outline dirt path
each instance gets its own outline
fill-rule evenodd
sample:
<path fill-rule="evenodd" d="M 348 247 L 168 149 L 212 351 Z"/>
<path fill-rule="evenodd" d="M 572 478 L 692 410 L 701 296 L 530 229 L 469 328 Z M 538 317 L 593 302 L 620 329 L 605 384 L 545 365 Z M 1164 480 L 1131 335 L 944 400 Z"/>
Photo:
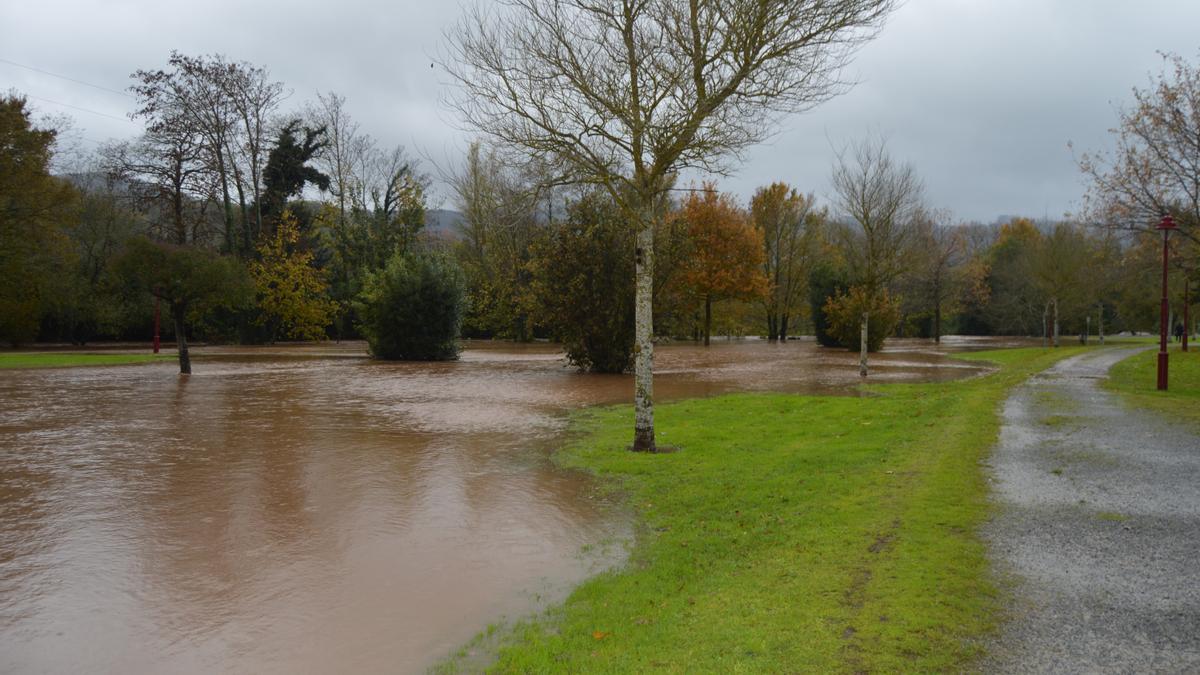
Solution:
<path fill-rule="evenodd" d="M 984 530 L 999 572 L 1012 576 L 1014 599 L 999 637 L 989 647 L 988 672 L 1200 672 L 1200 437 L 1151 413 L 1132 410 L 1099 386 L 1113 364 L 1137 350 L 1099 350 L 1066 360 L 1018 388 L 1005 404 L 1001 438 L 990 462 L 997 516 Z"/>

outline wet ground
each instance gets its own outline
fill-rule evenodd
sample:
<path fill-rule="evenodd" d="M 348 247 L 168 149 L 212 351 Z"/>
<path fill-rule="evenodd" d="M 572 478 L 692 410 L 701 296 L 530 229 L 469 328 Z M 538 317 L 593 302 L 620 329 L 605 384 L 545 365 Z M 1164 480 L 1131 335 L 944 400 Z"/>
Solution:
<path fill-rule="evenodd" d="M 1138 350 L 1095 351 L 1064 361 L 1016 389 L 1006 404 L 1000 441 L 991 461 L 999 513 L 984 531 L 1000 570 L 1012 579 L 1015 599 L 1000 637 L 990 646 L 985 671 L 1015 673 L 1200 673 L 1200 460 L 1200 439 L 1189 429 L 1149 412 L 1127 408 L 1116 396 L 1098 387 L 1113 364 Z"/>
<path fill-rule="evenodd" d="M 582 375 L 565 366 L 554 345 L 471 344 L 457 363 L 391 364 L 366 360 L 362 344 L 196 349 L 194 376 L 181 378 L 174 363 L 0 372 L 0 672 L 420 672 L 495 620 L 527 613 L 559 598 L 576 582 L 621 558 L 629 524 L 618 508 L 597 499 L 590 480 L 552 467 L 546 456 L 563 434 L 566 412 L 579 406 L 628 401 L 633 387 L 628 376 Z M 856 354 L 820 349 L 810 342 L 745 342 L 662 346 L 657 353 L 656 393 L 660 400 L 744 390 L 849 393 L 858 382 Z M 896 341 L 872 361 L 872 381 L 922 381 L 958 378 L 981 372 L 977 366 L 945 359 L 947 350 L 993 346 L 994 342 L 962 340 L 937 348 L 924 341 Z"/>

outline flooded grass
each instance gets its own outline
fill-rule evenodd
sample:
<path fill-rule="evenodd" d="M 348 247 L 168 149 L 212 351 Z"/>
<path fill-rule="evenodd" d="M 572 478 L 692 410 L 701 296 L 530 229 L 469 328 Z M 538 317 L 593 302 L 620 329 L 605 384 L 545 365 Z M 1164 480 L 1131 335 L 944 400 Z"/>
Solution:
<path fill-rule="evenodd" d="M 556 456 L 563 465 L 588 470 L 624 491 L 637 512 L 639 540 L 626 567 L 586 582 L 562 605 L 540 618 L 517 625 L 500 651 L 496 672 L 638 672 L 655 669 L 671 672 L 941 672 L 965 669 L 978 654 L 977 639 L 991 628 L 997 601 L 977 529 L 989 510 L 981 464 L 998 431 L 997 409 L 1011 387 L 1081 348 L 1055 350 L 1026 349 L 970 355 L 999 365 L 994 374 L 951 383 L 871 386 L 871 398 L 740 394 L 674 403 L 657 408 L 659 441 L 680 448 L 677 453 L 649 456 L 625 451 L 632 413 L 625 406 L 578 412 L 573 423 L 584 435 Z"/>

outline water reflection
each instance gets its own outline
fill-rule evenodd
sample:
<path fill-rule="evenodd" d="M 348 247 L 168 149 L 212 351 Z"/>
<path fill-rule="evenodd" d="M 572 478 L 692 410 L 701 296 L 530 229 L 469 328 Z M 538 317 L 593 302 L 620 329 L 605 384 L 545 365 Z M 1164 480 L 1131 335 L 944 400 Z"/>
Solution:
<path fill-rule="evenodd" d="M 464 641 L 492 619 L 529 612 L 539 594 L 546 602 L 608 561 L 580 557 L 582 545 L 627 533 L 616 509 L 597 500 L 587 479 L 552 468 L 545 457 L 564 427 L 563 411 L 580 405 L 628 401 L 632 384 L 628 377 L 581 375 L 566 367 L 553 345 L 477 344 L 453 364 L 384 364 L 362 358 L 362 345 L 272 348 L 213 348 L 196 350 L 196 375 L 181 380 L 172 364 L 111 368 L 11 371 L 0 374 L 0 668 L 16 672 L 407 672 L 420 670 Z M 757 341 L 700 347 L 667 345 L 658 351 L 657 393 L 662 400 L 748 389 L 845 393 L 858 381 L 855 355 L 818 349 L 810 343 L 771 344 Z M 975 366 L 945 361 L 942 349 L 900 341 L 875 359 L 873 381 L 946 379 L 978 372 Z"/>

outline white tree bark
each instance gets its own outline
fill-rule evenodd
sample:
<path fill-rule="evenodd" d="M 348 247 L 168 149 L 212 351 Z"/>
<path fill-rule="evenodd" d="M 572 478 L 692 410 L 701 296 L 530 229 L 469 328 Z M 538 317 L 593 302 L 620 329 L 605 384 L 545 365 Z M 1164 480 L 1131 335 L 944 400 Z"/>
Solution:
<path fill-rule="evenodd" d="M 652 452 L 656 451 L 653 416 L 653 316 L 652 305 L 653 283 L 653 249 L 654 237 L 653 220 L 648 213 L 643 212 L 636 239 L 635 296 L 635 342 L 634 346 L 635 370 L 635 432 L 633 450 L 637 451 Z"/>

